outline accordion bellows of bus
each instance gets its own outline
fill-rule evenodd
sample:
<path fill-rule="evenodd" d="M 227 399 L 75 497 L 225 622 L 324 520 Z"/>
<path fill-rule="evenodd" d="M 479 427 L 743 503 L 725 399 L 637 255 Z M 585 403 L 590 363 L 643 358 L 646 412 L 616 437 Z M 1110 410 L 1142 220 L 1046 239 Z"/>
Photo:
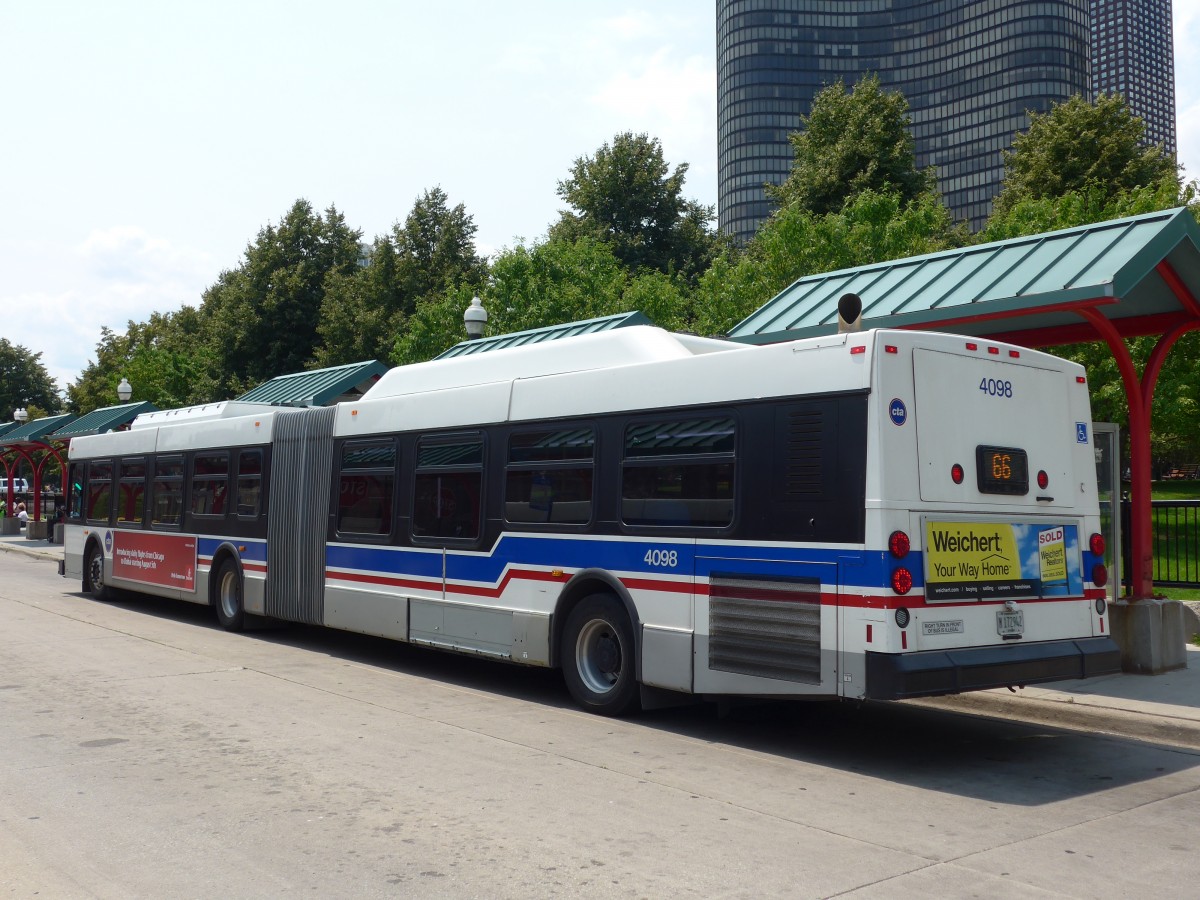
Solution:
<path fill-rule="evenodd" d="M 1118 672 L 1120 651 L 1110 637 L 1087 384 L 1083 368 L 1043 353 L 977 338 L 878 329 L 760 347 L 637 327 L 396 368 L 357 401 L 304 410 L 234 402 L 142 414 L 129 431 L 79 438 L 71 443 L 64 572 L 99 600 L 120 589 L 211 605 L 223 627 L 238 631 L 251 616 L 321 625 L 520 664 L 561 668 L 571 696 L 584 708 L 608 715 L 695 698 L 768 697 L 898 699 Z"/>

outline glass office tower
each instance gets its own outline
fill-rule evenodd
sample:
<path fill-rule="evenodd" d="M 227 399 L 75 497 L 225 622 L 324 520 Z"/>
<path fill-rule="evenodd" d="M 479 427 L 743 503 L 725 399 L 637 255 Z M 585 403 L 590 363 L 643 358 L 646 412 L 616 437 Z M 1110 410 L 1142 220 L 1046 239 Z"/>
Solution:
<path fill-rule="evenodd" d="M 1091 0 L 1092 38 L 1092 86 L 1094 94 L 1121 93 L 1125 98 L 1131 111 L 1145 121 L 1147 141 L 1162 145 L 1168 153 L 1176 153 L 1176 121 L 1171 0 Z"/>
<path fill-rule="evenodd" d="M 1043 111 L 1077 93 L 1089 94 L 1090 5 L 1094 0 L 840 0 L 717 0 L 719 219 L 722 230 L 746 241 L 772 209 L 763 192 L 763 183 L 779 184 L 786 178 L 793 158 L 788 139 L 819 89 L 840 79 L 850 86 L 864 73 L 878 73 L 883 88 L 903 92 L 910 106 L 918 167 L 934 166 L 948 208 L 976 228 L 983 225 L 1003 176 L 1002 150 L 1009 147 L 1016 132 L 1028 126 L 1027 110 Z"/>

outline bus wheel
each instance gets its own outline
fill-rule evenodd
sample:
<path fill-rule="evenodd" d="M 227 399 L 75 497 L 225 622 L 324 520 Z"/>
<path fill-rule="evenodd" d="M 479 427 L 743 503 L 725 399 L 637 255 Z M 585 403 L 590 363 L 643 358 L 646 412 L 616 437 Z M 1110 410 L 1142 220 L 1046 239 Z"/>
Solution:
<path fill-rule="evenodd" d="M 244 626 L 245 615 L 242 580 L 235 562 L 227 558 L 222 563 L 218 570 L 216 583 L 217 589 L 215 600 L 216 613 L 219 624 L 228 631 L 241 631 Z"/>
<path fill-rule="evenodd" d="M 637 699 L 633 631 L 624 607 L 612 595 L 599 594 L 586 597 L 570 613 L 565 626 L 563 667 L 565 681 L 574 700 L 587 711 L 609 716 L 617 716 L 631 710 Z"/>
<path fill-rule="evenodd" d="M 84 570 L 83 590 L 90 594 L 94 600 L 107 601 L 113 598 L 113 590 L 105 585 L 103 580 L 104 570 L 104 560 L 102 552 L 96 547 L 92 547 L 88 552 Z"/>

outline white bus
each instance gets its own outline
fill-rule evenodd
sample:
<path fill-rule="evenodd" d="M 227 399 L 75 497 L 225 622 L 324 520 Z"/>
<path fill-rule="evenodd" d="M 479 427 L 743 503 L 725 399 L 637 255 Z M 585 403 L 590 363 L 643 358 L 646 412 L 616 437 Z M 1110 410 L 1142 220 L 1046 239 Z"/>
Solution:
<path fill-rule="evenodd" d="M 1085 677 L 1119 670 L 1119 650 L 1110 637 L 1086 380 L 1079 366 L 1042 353 L 985 340 L 920 332 L 874 330 L 759 347 L 693 337 L 642 326 L 392 369 L 358 401 L 304 411 L 232 402 L 141 415 L 129 431 L 73 440 L 63 572 L 99 599 L 120 588 L 211 605 L 224 628 L 241 629 L 248 615 L 315 624 L 528 665 L 560 667 L 573 699 L 588 710 L 613 715 L 687 698 L 775 697 L 906 698 Z"/>

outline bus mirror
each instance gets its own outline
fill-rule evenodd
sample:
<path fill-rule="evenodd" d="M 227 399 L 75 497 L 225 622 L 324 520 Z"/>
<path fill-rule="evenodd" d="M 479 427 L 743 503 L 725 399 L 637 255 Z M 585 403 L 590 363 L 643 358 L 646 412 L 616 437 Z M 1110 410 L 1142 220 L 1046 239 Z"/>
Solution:
<path fill-rule="evenodd" d="M 856 293 L 847 293 L 842 295 L 838 302 L 838 333 L 845 333 L 862 331 L 862 322 L 861 318 L 862 306 L 861 298 Z"/>

